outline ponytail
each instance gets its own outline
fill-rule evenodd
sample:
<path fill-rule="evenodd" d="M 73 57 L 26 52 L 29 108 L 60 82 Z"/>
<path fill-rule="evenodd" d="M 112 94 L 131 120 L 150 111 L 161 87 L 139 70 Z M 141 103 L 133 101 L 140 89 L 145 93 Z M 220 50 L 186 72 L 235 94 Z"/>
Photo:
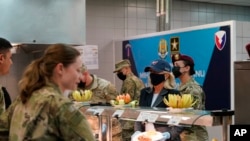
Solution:
<path fill-rule="evenodd" d="M 24 73 L 23 74 L 22 78 L 19 83 L 20 95 L 22 102 L 22 103 L 26 103 L 26 102 L 30 97 L 32 93 L 46 84 L 47 80 L 46 75 L 44 74 L 41 66 L 43 62 L 43 58 L 40 58 L 36 60 L 31 62 L 32 63 L 28 65 Z"/>

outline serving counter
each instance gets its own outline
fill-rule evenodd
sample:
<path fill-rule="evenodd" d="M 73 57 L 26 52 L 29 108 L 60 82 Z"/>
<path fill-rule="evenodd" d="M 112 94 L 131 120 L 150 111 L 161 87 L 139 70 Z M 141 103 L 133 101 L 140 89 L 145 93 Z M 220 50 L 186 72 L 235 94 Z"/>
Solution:
<path fill-rule="evenodd" d="M 99 129 L 102 129 L 103 123 L 102 124 L 103 118 L 107 119 L 106 122 L 107 127 L 106 137 L 107 141 L 112 141 L 111 132 L 111 128 L 112 118 L 116 118 L 120 120 L 127 120 L 138 121 L 161 124 L 191 127 L 192 125 L 213 126 L 222 126 L 223 134 L 223 141 L 227 141 L 227 135 L 228 125 L 232 123 L 232 115 L 234 115 L 234 111 L 221 110 L 219 111 L 206 111 L 202 110 L 184 109 L 171 109 L 138 107 L 134 108 L 126 106 L 120 106 L 116 107 L 108 106 L 83 106 L 78 108 L 86 115 L 93 115 L 99 117 Z M 99 131 L 98 139 L 101 141 L 103 134 Z"/>

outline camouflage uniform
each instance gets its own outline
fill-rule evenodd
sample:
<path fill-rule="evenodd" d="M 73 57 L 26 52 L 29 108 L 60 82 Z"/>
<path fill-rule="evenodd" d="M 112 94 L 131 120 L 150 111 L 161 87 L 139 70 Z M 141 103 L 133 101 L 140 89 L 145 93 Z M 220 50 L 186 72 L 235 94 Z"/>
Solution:
<path fill-rule="evenodd" d="M 4 129 L 4 128 L 9 130 L 9 141 L 22 141 L 26 140 L 49 141 L 65 140 L 66 141 L 95 141 L 93 136 L 92 131 L 85 117 L 79 110 L 75 109 L 72 102 L 67 98 L 63 97 L 58 87 L 52 84 L 50 84 L 34 92 L 25 105 L 22 104 L 20 97 L 18 97 L 8 109 L 6 112 L 1 115 L 0 122 L 0 129 Z"/>
<path fill-rule="evenodd" d="M 95 75 L 90 75 L 93 77 L 93 81 L 90 86 L 86 86 L 84 90 L 91 90 L 93 93 L 91 100 L 91 102 L 95 103 L 100 102 L 104 103 L 108 102 L 109 104 L 110 100 L 117 98 L 116 97 L 119 93 L 116 89 L 114 85 L 110 82 L 104 79 L 100 78 Z"/>
<path fill-rule="evenodd" d="M 178 89 L 181 93 L 182 94 L 192 94 L 194 97 L 195 102 L 196 100 L 196 104 L 192 107 L 194 107 L 194 109 L 204 110 L 205 108 L 205 94 L 201 86 L 192 78 L 186 83 L 182 85 L 180 85 Z M 191 132 L 187 134 L 183 134 L 182 132 L 181 136 L 180 134 L 181 138 L 185 138 L 186 140 L 183 139 L 183 141 L 207 141 L 208 139 L 208 134 L 205 126 L 199 126 L 195 125 L 190 128 L 185 128 L 185 130 L 190 131 L 192 131 Z"/>
<path fill-rule="evenodd" d="M 0 84 L 0 116 L 5 110 L 5 104 L 4 93 L 2 89 L 2 87 Z"/>
<path fill-rule="evenodd" d="M 139 101 L 140 93 L 141 90 L 145 87 L 143 82 L 137 77 L 132 73 L 131 73 L 127 75 L 126 74 L 126 78 L 123 82 L 121 90 L 121 94 L 125 93 L 129 93 L 131 97 L 131 99 Z M 134 131 L 134 124 L 136 124 L 132 121 L 127 121 L 121 120 L 122 126 L 123 124 L 122 132 L 123 140 L 126 141 L 131 141 L 131 136 L 133 135 Z"/>
<path fill-rule="evenodd" d="M 93 81 L 90 86 L 86 86 L 84 90 L 91 90 L 93 93 L 91 100 L 91 102 L 96 103 L 100 102 L 104 103 L 108 102 L 109 104 L 109 101 L 116 98 L 119 93 L 116 89 L 114 85 L 110 82 L 104 79 L 100 78 L 95 75 L 90 75 L 93 77 Z M 122 140 L 121 133 L 121 126 L 118 120 L 114 118 L 112 120 L 112 141 L 120 141 Z M 97 121 L 98 121 L 97 117 L 95 116 L 89 116 L 88 114 L 88 120 Z M 98 126 L 98 122 L 94 122 L 94 126 L 93 124 L 92 127 L 99 128 Z M 100 129 L 96 129 L 94 130 L 98 130 Z"/>

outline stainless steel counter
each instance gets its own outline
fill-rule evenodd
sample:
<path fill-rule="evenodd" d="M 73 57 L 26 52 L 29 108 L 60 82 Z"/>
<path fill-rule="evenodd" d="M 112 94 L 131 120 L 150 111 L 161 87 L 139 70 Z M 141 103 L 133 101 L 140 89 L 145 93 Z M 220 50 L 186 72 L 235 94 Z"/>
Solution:
<path fill-rule="evenodd" d="M 111 140 L 111 135 L 110 131 L 111 131 L 110 126 L 112 122 L 111 118 L 116 118 L 122 120 L 128 120 L 148 122 L 170 125 L 183 126 L 201 125 L 204 126 L 222 126 L 223 134 L 223 141 L 227 141 L 227 125 L 232 124 L 232 115 L 235 113 L 232 111 L 208 111 L 188 109 L 173 109 L 151 108 L 138 107 L 134 108 L 127 106 L 120 106 L 116 107 L 108 106 L 97 106 L 89 107 L 84 106 L 79 109 L 85 114 L 98 116 L 101 121 L 103 116 L 108 119 L 107 124 L 108 128 L 106 136 L 107 140 Z M 98 124 L 101 126 L 103 124 Z"/>

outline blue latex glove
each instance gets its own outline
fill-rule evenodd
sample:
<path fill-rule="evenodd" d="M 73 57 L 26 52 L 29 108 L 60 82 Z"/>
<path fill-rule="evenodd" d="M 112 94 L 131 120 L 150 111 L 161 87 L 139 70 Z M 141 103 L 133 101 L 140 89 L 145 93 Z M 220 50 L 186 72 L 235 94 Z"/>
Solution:
<path fill-rule="evenodd" d="M 135 131 L 131 137 L 131 141 L 136 140 L 133 138 L 137 137 L 135 136 L 141 133 L 141 131 L 136 131 L 136 133 Z"/>
<path fill-rule="evenodd" d="M 106 124 L 102 124 L 102 134 L 105 134 L 107 129 L 107 125 Z"/>
<path fill-rule="evenodd" d="M 163 132 L 162 135 L 163 135 L 163 139 L 161 140 L 165 140 L 170 139 L 171 136 L 169 132 Z"/>

